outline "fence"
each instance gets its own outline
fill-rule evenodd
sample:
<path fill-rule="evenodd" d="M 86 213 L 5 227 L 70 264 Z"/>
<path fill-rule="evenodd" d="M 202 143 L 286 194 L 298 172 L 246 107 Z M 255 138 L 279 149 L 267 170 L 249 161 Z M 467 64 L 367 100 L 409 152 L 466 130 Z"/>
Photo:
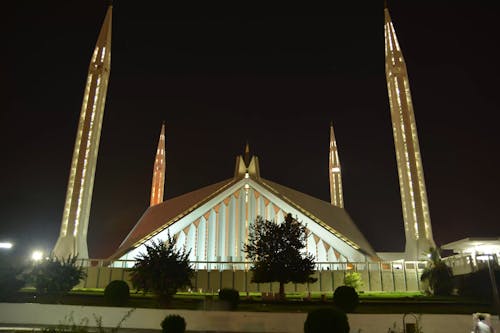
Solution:
<path fill-rule="evenodd" d="M 387 292 L 402 291 L 417 291 L 422 289 L 420 279 L 423 270 L 426 266 L 426 262 L 415 261 L 397 262 L 371 262 L 357 263 L 335 262 L 318 262 L 314 277 L 318 280 L 314 283 L 300 284 L 289 283 L 285 285 L 285 292 L 333 292 L 338 286 L 343 285 L 345 274 L 355 271 L 361 275 L 363 283 L 362 291 L 383 291 Z M 242 292 L 279 292 L 279 283 L 251 283 L 252 273 L 248 268 L 252 265 L 247 262 L 207 262 L 199 263 L 193 262 L 193 267 L 201 267 L 201 263 L 206 267 L 217 267 L 217 269 L 196 269 L 192 282 L 193 290 L 203 292 L 215 292 L 223 288 L 232 288 Z M 128 261 L 108 263 L 98 260 L 91 260 L 84 263 L 87 276 L 77 287 L 84 288 L 104 288 L 113 280 L 123 280 L 131 285 L 129 267 L 133 267 L 133 261 Z"/>

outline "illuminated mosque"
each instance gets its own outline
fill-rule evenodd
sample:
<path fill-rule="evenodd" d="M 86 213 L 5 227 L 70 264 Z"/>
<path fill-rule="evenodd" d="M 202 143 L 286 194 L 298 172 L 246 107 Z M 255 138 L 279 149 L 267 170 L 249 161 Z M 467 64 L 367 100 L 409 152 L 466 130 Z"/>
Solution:
<path fill-rule="evenodd" d="M 306 226 L 309 233 L 306 250 L 314 256 L 319 267 L 345 262 L 372 262 L 388 258 L 375 251 L 344 209 L 340 163 L 333 125 L 330 125 L 330 136 L 329 165 L 329 177 L 331 200 L 327 202 L 261 177 L 258 157 L 251 155 L 248 143 L 243 154 L 236 157 L 234 175 L 227 179 L 165 201 L 163 197 L 166 167 L 165 128 L 162 124 L 153 171 L 151 204 L 112 256 L 111 260 L 133 260 L 137 254 L 145 251 L 145 245 L 158 240 L 165 240 L 169 234 L 177 238 L 177 246 L 190 250 L 190 261 L 200 269 L 248 268 L 242 245 L 248 238 L 249 228 L 258 216 L 280 223 L 289 212 Z M 97 156 L 111 62 L 111 41 L 112 9 L 111 5 L 107 11 L 90 63 L 76 138 L 59 238 L 52 252 L 56 257 L 66 257 L 71 254 L 83 259 L 88 259 L 87 234 Z M 395 32 L 388 9 L 385 7 L 385 66 L 399 179 L 406 244 L 405 252 L 400 254 L 398 259 L 419 260 L 430 247 L 434 246 L 422 164 L 406 66 Z"/>

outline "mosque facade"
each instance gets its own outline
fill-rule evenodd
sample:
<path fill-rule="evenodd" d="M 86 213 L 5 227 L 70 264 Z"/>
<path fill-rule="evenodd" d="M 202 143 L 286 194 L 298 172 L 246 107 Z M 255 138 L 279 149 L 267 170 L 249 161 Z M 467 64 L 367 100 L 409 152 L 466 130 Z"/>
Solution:
<path fill-rule="evenodd" d="M 169 234 L 177 239 L 177 246 L 190 250 L 190 261 L 200 269 L 244 269 L 248 267 L 242 248 L 248 237 L 249 229 L 258 216 L 281 223 L 289 213 L 306 226 L 309 233 L 306 250 L 314 256 L 320 268 L 333 268 L 334 263 L 379 261 L 379 257 L 344 208 L 340 161 L 332 124 L 330 130 L 329 174 L 331 201 L 326 202 L 261 177 L 258 156 L 251 156 L 248 144 L 243 155 L 236 158 L 235 171 L 233 177 L 165 201 L 163 197 L 166 165 L 165 130 L 162 126 L 153 173 L 151 204 L 110 259 L 114 261 L 131 261 L 152 242 L 167 239 Z M 59 238 L 53 252 L 58 257 L 76 255 L 84 259 L 88 258 L 87 241 L 87 232 L 97 154 L 108 80 L 110 71 L 111 25 L 112 7 L 109 7 L 91 61 L 74 151 L 66 202 Z M 417 260 L 422 258 L 429 247 L 434 245 L 415 121 L 406 67 L 389 13 L 386 7 L 385 12 L 385 37 L 386 73 L 398 170 L 406 240 L 406 249 L 401 259 Z"/>

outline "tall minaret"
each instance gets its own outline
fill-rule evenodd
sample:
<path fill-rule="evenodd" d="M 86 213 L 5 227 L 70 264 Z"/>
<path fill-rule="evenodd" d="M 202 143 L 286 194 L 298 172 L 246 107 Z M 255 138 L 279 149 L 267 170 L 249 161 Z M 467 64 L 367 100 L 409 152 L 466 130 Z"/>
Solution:
<path fill-rule="evenodd" d="M 60 258 L 76 255 L 80 258 L 88 258 L 87 235 L 97 157 L 110 70 L 111 48 L 112 6 L 109 6 L 90 62 L 74 149 L 60 233 L 59 237 L 53 251 L 53 255 Z"/>
<path fill-rule="evenodd" d="M 385 7 L 385 42 L 386 74 L 397 162 L 406 239 L 405 253 L 407 259 L 415 260 L 424 257 L 424 252 L 428 251 L 430 247 L 435 247 L 432 231 L 420 151 L 407 71 L 405 63 L 395 32 L 388 9 Z"/>
<path fill-rule="evenodd" d="M 165 125 L 163 122 L 161 129 L 154 166 L 153 170 L 153 174 L 150 206 L 153 206 L 163 202 L 164 191 L 165 175 L 166 164 L 165 153 Z"/>
<path fill-rule="evenodd" d="M 330 140 L 329 163 L 329 174 L 330 186 L 331 204 L 338 207 L 343 208 L 343 193 L 342 184 L 340 163 L 339 159 L 337 146 L 335 138 L 333 126 L 333 122 L 331 122 L 330 127 Z"/>

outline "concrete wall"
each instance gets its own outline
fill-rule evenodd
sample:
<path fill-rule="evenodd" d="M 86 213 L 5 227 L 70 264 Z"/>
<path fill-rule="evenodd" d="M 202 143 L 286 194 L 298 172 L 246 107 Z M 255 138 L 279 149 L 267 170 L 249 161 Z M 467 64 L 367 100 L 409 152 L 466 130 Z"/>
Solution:
<path fill-rule="evenodd" d="M 279 289 L 279 284 L 275 283 L 263 283 L 259 284 L 251 283 L 252 272 L 239 270 L 226 270 L 222 271 L 216 270 L 197 270 L 192 280 L 193 290 L 205 292 L 216 292 L 222 288 L 232 288 L 242 292 L 277 292 Z M 421 272 L 414 269 L 401 269 L 397 270 L 391 269 L 369 269 L 367 264 L 364 270 L 359 270 L 364 284 L 361 290 L 368 291 L 416 291 L 420 290 L 420 278 Z M 337 287 L 342 285 L 346 271 L 338 270 L 324 270 L 318 271 L 312 276 L 318 279 L 315 283 L 303 284 L 287 284 L 285 289 L 287 293 L 294 292 L 333 292 Z M 87 276 L 86 280 L 81 282 L 77 287 L 90 288 L 105 288 L 109 282 L 116 279 L 121 280 L 125 280 L 131 287 L 130 278 L 130 273 L 125 269 L 121 268 L 99 267 L 87 267 Z"/>
<path fill-rule="evenodd" d="M 167 314 L 178 314 L 185 318 L 188 331 L 245 332 L 281 332 L 298 333 L 303 332 L 303 324 L 306 318 L 306 313 L 273 313 L 251 312 L 201 311 L 186 310 L 134 309 L 122 324 L 121 328 L 135 330 L 159 330 L 161 322 Z M 0 327 L 16 326 L 29 327 L 35 327 L 64 324 L 64 318 L 72 318 L 74 323 L 79 324 L 83 321 L 88 321 L 88 326 L 96 326 L 94 316 L 102 318 L 102 327 L 116 327 L 117 323 L 133 309 L 128 308 L 96 307 L 61 305 L 0 303 Z M 421 327 L 425 333 L 470 333 L 473 324 L 472 315 L 422 315 L 420 319 Z M 352 333 L 386 333 L 395 322 L 402 329 L 403 315 L 397 314 L 348 314 L 349 321 Z M 497 316 L 491 320 L 494 327 L 498 332 L 500 328 Z"/>

